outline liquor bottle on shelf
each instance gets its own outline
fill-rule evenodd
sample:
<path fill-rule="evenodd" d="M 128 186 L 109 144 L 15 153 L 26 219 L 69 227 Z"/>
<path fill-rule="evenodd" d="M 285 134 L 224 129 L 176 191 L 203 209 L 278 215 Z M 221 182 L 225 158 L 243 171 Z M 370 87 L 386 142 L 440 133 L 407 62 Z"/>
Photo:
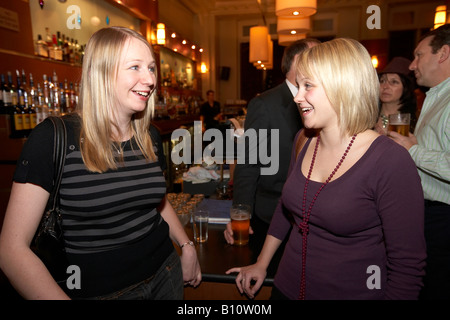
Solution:
<path fill-rule="evenodd" d="M 48 106 L 49 115 L 53 115 L 53 108 L 55 99 L 54 94 L 54 82 L 52 77 L 50 75 L 48 78 L 48 95 L 49 97 L 47 106 Z"/>
<path fill-rule="evenodd" d="M 50 48 L 53 44 L 52 36 L 48 27 L 45 28 L 46 34 L 46 42 L 48 47 Z"/>
<path fill-rule="evenodd" d="M 36 106 L 33 102 L 28 108 L 27 111 L 29 115 L 30 121 L 30 128 L 31 130 L 35 128 L 37 124 L 37 119 Z"/>
<path fill-rule="evenodd" d="M 36 42 L 35 43 L 35 55 L 36 55 L 48 58 L 49 57 L 48 46 L 47 42 L 43 41 L 42 38 L 41 34 L 38 34 L 38 38 Z"/>
<path fill-rule="evenodd" d="M 51 89 L 52 93 L 53 99 L 50 109 L 50 114 L 55 116 L 59 116 L 60 114 L 60 95 L 58 83 L 58 78 L 56 73 L 54 70 L 52 79 L 53 85 Z"/>
<path fill-rule="evenodd" d="M 28 85 L 26 77 L 26 74 L 23 68 L 21 73 L 22 79 L 22 85 L 24 89 L 23 94 L 24 104 L 27 108 L 29 104 L 30 103 L 29 98 L 30 100 L 30 88 Z"/>
<path fill-rule="evenodd" d="M 68 105 L 70 112 L 74 112 L 76 107 L 76 99 L 74 87 L 72 82 L 70 82 L 69 88 L 70 86 L 69 93 L 69 101 Z"/>
<path fill-rule="evenodd" d="M 32 73 L 30 73 L 29 76 L 28 96 L 29 103 L 32 104 L 36 105 L 37 101 L 37 90 L 34 84 L 34 81 Z"/>
<path fill-rule="evenodd" d="M 20 138 L 25 137 L 24 129 L 23 124 L 23 119 L 21 110 L 19 106 L 18 105 L 14 105 L 13 107 L 13 111 L 10 118 L 11 120 L 11 129 L 10 138 Z"/>
<path fill-rule="evenodd" d="M 21 135 L 26 136 L 31 128 L 30 125 L 30 120 L 29 113 L 26 111 L 24 94 L 25 90 L 22 84 L 20 70 L 16 70 L 17 93 L 17 104 L 14 106 L 16 107 L 14 115 L 15 120 L 16 130 L 18 131 L 22 130 Z M 21 116 L 22 120 L 16 119 Z"/>
<path fill-rule="evenodd" d="M 63 83 L 61 82 L 60 81 L 58 89 L 59 101 L 59 114 L 62 115 L 66 114 L 67 112 L 67 107 L 66 100 L 65 91 L 63 87 Z"/>
<path fill-rule="evenodd" d="M 78 83 L 75 82 L 74 87 L 74 94 L 75 104 L 73 108 L 74 109 L 76 108 L 79 102 L 79 96 Z"/>
<path fill-rule="evenodd" d="M 38 102 L 37 95 L 37 91 L 34 85 L 34 82 L 32 74 L 30 72 L 29 77 L 30 79 L 28 89 L 29 87 L 28 102 L 28 110 L 30 117 L 30 126 L 32 130 L 37 124 L 37 100 Z"/>
<path fill-rule="evenodd" d="M 22 116 L 22 124 L 25 136 L 26 135 L 28 135 L 31 129 L 31 123 L 30 114 L 28 110 L 25 106 L 19 106 L 20 111 Z"/>
<path fill-rule="evenodd" d="M 48 114 L 48 110 L 47 109 L 47 114 L 45 117 L 45 110 L 44 106 L 45 102 L 43 91 L 40 85 L 40 83 L 38 83 L 37 86 L 37 102 L 35 107 L 36 113 L 36 123 L 38 124 L 42 122 Z"/>
<path fill-rule="evenodd" d="M 12 100 L 10 88 L 8 82 L 5 80 L 4 82 L 4 76 L 2 73 L 2 87 L 1 89 L 3 93 L 3 108 L 2 113 L 6 114 L 10 114 L 11 112 Z"/>
<path fill-rule="evenodd" d="M 50 98 L 50 94 L 49 81 L 47 80 L 47 76 L 45 73 L 43 76 L 43 100 L 41 106 L 41 116 L 42 120 L 43 120 L 49 116 L 50 112 L 50 103 L 51 105 Z"/>
<path fill-rule="evenodd" d="M 25 105 L 25 101 L 24 92 L 25 90 L 22 84 L 21 80 L 21 76 L 19 70 L 16 69 L 17 92 L 17 96 L 18 104 L 19 106 L 23 106 Z"/>
<path fill-rule="evenodd" d="M 64 33 L 62 36 L 62 45 L 63 57 L 63 61 L 68 62 L 70 62 L 70 50 L 68 38 L 67 39 Z"/>
<path fill-rule="evenodd" d="M 13 103 L 11 107 L 10 108 L 10 138 L 22 138 L 26 137 L 30 130 L 26 130 L 24 126 L 24 122 L 23 109 L 18 103 L 19 100 L 16 98 L 17 99 L 13 99 Z"/>
<path fill-rule="evenodd" d="M 85 45 L 80 45 L 80 48 L 79 53 L 80 59 L 79 63 L 82 64 L 83 62 L 85 51 L 84 52 L 85 48 Z"/>
<path fill-rule="evenodd" d="M 75 43 L 73 38 L 72 37 L 69 43 L 69 62 L 71 63 L 75 63 L 75 50 L 76 48 Z"/>
<path fill-rule="evenodd" d="M 63 40 L 62 40 L 60 32 L 58 30 L 57 35 L 57 43 L 58 51 L 60 56 L 59 57 L 59 61 L 65 61 L 64 58 L 64 53 Z"/>
<path fill-rule="evenodd" d="M 8 83 L 11 100 L 11 106 L 15 106 L 18 105 L 18 101 L 17 90 L 16 86 L 13 84 L 13 80 L 11 72 L 8 71 Z"/>
<path fill-rule="evenodd" d="M 49 83 L 46 74 L 43 74 L 43 86 L 42 90 L 43 96 L 43 102 L 48 105 L 50 103 L 49 98 Z"/>
<path fill-rule="evenodd" d="M 78 40 L 75 40 L 74 51 L 74 62 L 78 64 L 81 63 L 80 50 L 80 45 L 78 44 Z"/>
<path fill-rule="evenodd" d="M 63 90 L 65 105 L 65 113 L 71 113 L 73 112 L 71 102 L 70 92 L 69 85 L 67 79 L 65 79 L 64 82 L 64 86 Z"/>
<path fill-rule="evenodd" d="M 60 40 L 58 40 L 59 36 L 59 31 L 58 33 L 58 37 L 54 34 L 52 38 L 53 42 L 54 58 L 54 60 L 61 61 L 63 60 L 63 56 L 62 47 L 60 44 Z"/>
<path fill-rule="evenodd" d="M 54 43 L 53 38 L 50 32 L 48 26 L 46 29 L 45 27 L 46 33 L 46 40 L 48 51 L 48 58 L 52 60 L 55 60 L 55 54 Z"/>

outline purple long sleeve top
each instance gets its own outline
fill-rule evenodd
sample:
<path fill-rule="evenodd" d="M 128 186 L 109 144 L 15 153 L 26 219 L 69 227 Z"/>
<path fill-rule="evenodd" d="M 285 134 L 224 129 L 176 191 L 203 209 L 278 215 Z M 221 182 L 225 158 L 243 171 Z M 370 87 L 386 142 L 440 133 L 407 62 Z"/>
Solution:
<path fill-rule="evenodd" d="M 414 163 L 406 150 L 385 136 L 380 136 L 375 140 L 367 151 L 350 169 L 337 179 L 332 181 L 322 190 L 315 203 L 310 216 L 306 261 L 306 299 L 417 299 L 421 288 L 425 265 L 426 249 L 424 234 L 424 198 L 419 176 Z M 289 238 L 273 284 L 290 299 L 299 298 L 302 266 L 302 236 L 298 227 L 302 219 L 301 207 L 306 178 L 301 171 L 301 165 L 310 139 L 295 160 L 295 150 L 293 150 L 288 179 L 285 184 L 282 195 L 273 217 L 268 233 L 279 239 Z M 306 209 L 322 183 L 310 181 L 307 193 Z"/>

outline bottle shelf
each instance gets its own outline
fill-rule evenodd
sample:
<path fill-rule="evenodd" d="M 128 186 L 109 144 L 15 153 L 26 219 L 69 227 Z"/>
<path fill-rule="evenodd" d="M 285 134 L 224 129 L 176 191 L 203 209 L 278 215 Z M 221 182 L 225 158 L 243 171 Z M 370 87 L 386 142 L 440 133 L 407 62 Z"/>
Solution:
<path fill-rule="evenodd" d="M 2 49 L 0 47 L 0 53 L 6 54 L 18 57 L 28 58 L 30 59 L 34 59 L 38 61 L 47 62 L 58 64 L 66 66 L 77 67 L 81 67 L 81 64 L 76 63 L 72 63 L 64 61 L 55 60 L 39 56 L 27 54 L 15 51 Z"/>

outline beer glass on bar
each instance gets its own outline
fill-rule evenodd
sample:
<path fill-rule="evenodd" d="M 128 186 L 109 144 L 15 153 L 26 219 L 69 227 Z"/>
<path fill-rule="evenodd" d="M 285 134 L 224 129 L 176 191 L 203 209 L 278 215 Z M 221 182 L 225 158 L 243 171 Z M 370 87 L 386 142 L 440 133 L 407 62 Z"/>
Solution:
<path fill-rule="evenodd" d="M 194 236 L 194 240 L 198 243 L 203 243 L 207 241 L 208 239 L 208 229 L 209 211 L 204 209 L 198 209 L 198 208 L 192 212 L 192 223 Z"/>

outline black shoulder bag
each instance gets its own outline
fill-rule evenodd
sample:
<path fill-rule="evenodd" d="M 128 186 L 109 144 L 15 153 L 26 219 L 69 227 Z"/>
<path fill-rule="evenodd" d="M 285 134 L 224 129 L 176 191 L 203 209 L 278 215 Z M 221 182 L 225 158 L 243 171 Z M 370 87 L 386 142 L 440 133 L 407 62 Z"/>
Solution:
<path fill-rule="evenodd" d="M 68 266 L 68 262 L 66 257 L 62 227 L 62 218 L 59 206 L 59 190 L 66 154 L 67 135 L 64 121 L 58 117 L 49 117 L 54 126 L 54 146 L 53 157 L 54 169 L 53 188 L 51 193 L 43 216 L 32 243 L 32 249 L 38 257 L 42 260 L 57 283 L 64 288 L 67 277 L 66 271 Z"/>

